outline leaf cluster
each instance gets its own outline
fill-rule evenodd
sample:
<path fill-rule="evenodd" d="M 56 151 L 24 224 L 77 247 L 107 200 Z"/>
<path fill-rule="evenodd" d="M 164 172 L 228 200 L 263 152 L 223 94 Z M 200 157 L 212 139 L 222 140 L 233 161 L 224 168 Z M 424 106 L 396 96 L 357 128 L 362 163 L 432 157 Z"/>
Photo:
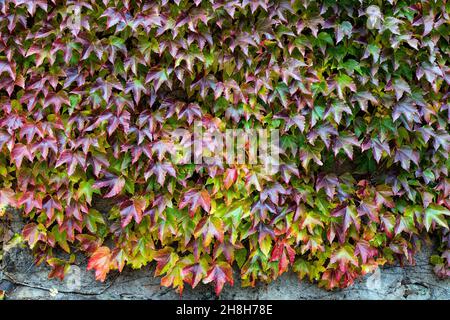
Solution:
<path fill-rule="evenodd" d="M 20 207 L 28 222 L 22 233 L 38 261 L 52 266 L 50 277 L 64 278 L 78 249 L 90 257 L 88 268 L 95 270 L 96 278 L 103 281 L 110 270 L 121 270 L 127 265 L 137 269 L 153 262 L 162 284 L 182 291 L 186 284 L 214 283 L 217 294 L 238 275 L 245 286 L 272 281 L 289 269 L 327 289 L 349 286 L 358 277 L 397 260 L 414 263 L 414 254 L 431 235 L 440 238 L 440 253 L 432 258 L 438 276 L 449 276 L 450 158 L 449 109 L 450 61 L 450 4 L 445 0 L 427 1 L 413 0 L 366 1 L 258 0 L 127 0 L 35 1 L 1 0 L 0 9 L 0 205 Z M 197 120 L 205 131 L 216 128 L 280 129 L 281 156 L 279 172 L 268 176 L 258 164 L 182 164 L 171 161 L 175 150 L 169 134 L 178 128 L 192 130 Z M 95 203 L 102 199 L 111 199 L 112 209 L 101 213 Z"/>

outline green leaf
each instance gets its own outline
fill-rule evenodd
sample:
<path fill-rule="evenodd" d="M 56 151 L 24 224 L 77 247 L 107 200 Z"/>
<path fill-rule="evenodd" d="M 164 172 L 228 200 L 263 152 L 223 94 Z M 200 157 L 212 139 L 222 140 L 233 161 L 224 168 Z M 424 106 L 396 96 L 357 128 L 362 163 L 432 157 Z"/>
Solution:
<path fill-rule="evenodd" d="M 361 75 L 363 74 L 361 68 L 359 64 L 356 60 L 352 59 L 347 59 L 343 64 L 342 62 L 341 67 L 345 69 L 349 72 L 352 73 L 355 71 L 356 71 Z"/>
<path fill-rule="evenodd" d="M 425 209 L 425 215 L 424 222 L 427 232 L 430 228 L 433 222 L 434 222 L 443 227 L 447 229 L 448 229 L 448 225 L 445 216 L 450 216 L 450 212 L 447 208 L 437 205 L 431 204 L 430 206 Z"/>
<path fill-rule="evenodd" d="M 66 231 L 64 231 L 60 232 L 58 226 L 54 226 L 52 229 L 51 233 L 52 233 L 56 241 L 61 248 L 68 253 L 70 253 L 70 249 L 68 244 L 67 241 L 67 236 Z"/>
<path fill-rule="evenodd" d="M 334 45 L 333 39 L 330 34 L 329 34 L 325 32 L 320 32 L 318 35 L 317 39 L 319 40 L 319 43 L 323 44 L 323 43 L 331 45 Z"/>
<path fill-rule="evenodd" d="M 105 224 L 102 214 L 98 211 L 92 208 L 91 208 L 88 213 L 89 214 L 85 215 L 85 220 L 86 226 L 90 232 L 95 233 L 97 232 L 97 224 Z"/>
<path fill-rule="evenodd" d="M 269 257 L 270 251 L 271 253 L 272 245 L 272 238 L 269 236 L 265 236 L 260 242 L 260 248 L 263 253 L 266 257 Z"/>
<path fill-rule="evenodd" d="M 247 250 L 245 247 L 241 249 L 235 251 L 235 257 L 237 264 L 239 268 L 242 268 L 247 259 Z"/>
<path fill-rule="evenodd" d="M 89 180 L 80 182 L 77 194 L 78 197 L 84 196 L 87 203 L 91 205 L 92 197 L 93 193 L 100 194 L 100 190 L 96 188 L 93 188 L 93 183 L 94 185 L 95 181 L 96 180 L 90 179 Z"/>

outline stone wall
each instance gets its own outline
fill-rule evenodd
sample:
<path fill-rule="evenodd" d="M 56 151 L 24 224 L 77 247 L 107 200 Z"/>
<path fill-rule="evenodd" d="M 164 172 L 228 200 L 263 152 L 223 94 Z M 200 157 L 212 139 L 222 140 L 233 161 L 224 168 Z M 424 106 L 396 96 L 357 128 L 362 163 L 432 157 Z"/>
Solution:
<path fill-rule="evenodd" d="M 25 247 L 15 247 L 6 251 L 1 262 L 0 273 L 0 290 L 6 291 L 6 299 L 181 299 L 173 289 L 159 286 L 160 279 L 154 277 L 150 266 L 140 270 L 133 270 L 126 268 L 122 273 L 111 272 L 104 283 L 95 281 L 93 272 L 86 271 L 86 258 L 81 255 L 77 257 L 77 263 L 63 281 L 47 279 L 49 268 L 42 266 L 35 266 L 29 249 Z M 425 246 L 417 256 L 415 266 L 387 266 L 380 269 L 376 272 L 359 280 L 352 286 L 344 290 L 326 291 L 307 281 L 299 281 L 295 274 L 289 273 L 282 276 L 277 280 L 268 285 L 261 284 L 253 288 L 241 288 L 238 280 L 233 287 L 225 286 L 220 298 L 225 299 L 450 299 L 450 280 L 441 280 L 435 276 L 429 263 L 429 257 L 434 249 Z M 201 285 L 194 290 L 187 286 L 183 294 L 182 299 L 216 299 L 212 285 Z M 20 230 L 22 222 L 17 220 L 10 226 L 15 231 Z"/>

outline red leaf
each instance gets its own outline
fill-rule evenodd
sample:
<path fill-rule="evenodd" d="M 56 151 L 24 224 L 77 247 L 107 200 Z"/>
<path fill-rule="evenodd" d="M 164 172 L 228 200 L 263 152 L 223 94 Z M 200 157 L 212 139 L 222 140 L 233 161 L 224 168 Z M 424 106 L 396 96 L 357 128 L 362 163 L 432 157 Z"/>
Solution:
<path fill-rule="evenodd" d="M 215 285 L 215 290 L 217 297 L 222 290 L 225 283 L 228 282 L 232 285 L 234 284 L 233 273 L 231 266 L 227 262 L 221 261 L 217 261 L 219 262 L 214 263 L 212 267 L 208 272 L 206 278 L 202 281 L 205 283 L 209 283 L 214 281 Z"/>
<path fill-rule="evenodd" d="M 22 196 L 18 199 L 18 205 L 20 206 L 25 205 L 24 210 L 26 214 L 28 214 L 35 208 L 42 209 L 42 198 L 35 193 L 36 192 L 26 191 L 28 192 L 24 192 Z"/>
<path fill-rule="evenodd" d="M 62 260 L 61 260 L 57 258 L 52 258 L 47 260 L 47 262 L 52 268 L 48 276 L 49 279 L 56 278 L 60 279 L 62 281 L 64 278 L 65 274 L 68 270 L 69 269 L 69 265 Z"/>
<path fill-rule="evenodd" d="M 45 243 L 46 238 L 46 234 L 39 230 L 38 226 L 34 223 L 30 223 L 30 224 L 25 225 L 22 231 L 22 235 L 24 239 L 29 243 L 30 248 L 33 248 L 35 244 L 39 241 L 44 241 Z"/>
<path fill-rule="evenodd" d="M 99 181 L 93 184 L 93 188 L 97 188 L 108 187 L 110 188 L 109 192 L 103 197 L 108 198 L 113 197 L 120 193 L 123 188 L 125 185 L 125 179 L 111 174 L 107 174 L 106 176 L 107 178 L 101 181 Z"/>
<path fill-rule="evenodd" d="M 9 74 L 11 78 L 12 79 L 14 80 L 16 76 L 15 74 L 15 70 L 13 70 L 13 69 L 9 63 L 5 61 L 0 61 L 0 75 L 5 72 Z"/>
<path fill-rule="evenodd" d="M 49 220 L 52 220 L 53 217 L 55 212 L 55 209 L 59 211 L 62 211 L 62 207 L 59 201 L 50 196 L 48 196 L 46 202 L 44 199 L 42 209 L 44 210 Z"/>
<path fill-rule="evenodd" d="M 417 165 L 419 165 L 419 161 L 420 157 L 418 152 L 414 150 L 409 147 L 404 147 L 398 149 L 395 154 L 394 162 L 400 162 L 403 169 L 408 170 L 410 169 L 410 161 L 412 161 Z"/>
<path fill-rule="evenodd" d="M 171 163 L 155 163 L 144 175 L 145 179 L 148 179 L 150 176 L 155 175 L 157 179 L 157 181 L 161 186 L 164 185 L 165 180 L 167 173 L 171 176 L 176 178 L 176 173 L 175 169 Z"/>
<path fill-rule="evenodd" d="M 75 171 L 75 169 L 78 164 L 85 170 L 86 168 L 86 156 L 80 151 L 76 152 L 68 151 L 70 150 L 66 150 L 61 153 L 61 154 L 59 158 L 56 163 L 55 168 L 59 167 L 63 164 L 67 164 L 68 166 L 68 175 L 72 175 Z"/>
<path fill-rule="evenodd" d="M 188 124 L 191 124 L 194 120 L 194 118 L 201 118 L 202 114 L 200 107 L 197 103 L 191 103 L 186 105 L 180 110 L 178 117 L 179 119 L 184 118 L 188 119 L 187 120 Z"/>
<path fill-rule="evenodd" d="M 270 261 L 279 261 L 279 267 L 278 274 L 280 275 L 286 271 L 290 262 L 292 265 L 294 262 L 295 256 L 296 254 L 294 249 L 287 243 L 285 239 L 284 240 L 278 241 L 276 242 L 272 251 L 272 253 Z"/>
<path fill-rule="evenodd" d="M 353 248 L 349 245 L 344 245 L 344 246 L 338 249 L 333 251 L 330 258 L 330 263 L 332 264 L 337 262 L 339 265 L 339 270 L 342 272 L 346 272 L 348 267 L 349 263 L 353 264 L 354 266 L 358 266 L 358 261 L 356 257 L 355 256 Z"/>
<path fill-rule="evenodd" d="M 204 217 L 198 224 L 195 230 L 194 234 L 197 238 L 201 233 L 203 237 L 203 243 L 204 247 L 209 246 L 211 242 L 213 237 L 217 239 L 219 242 L 223 242 L 224 234 L 223 224 L 222 220 L 218 218 L 213 216 Z"/>
<path fill-rule="evenodd" d="M 333 198 L 335 194 L 336 190 L 336 188 L 339 184 L 339 180 L 335 174 L 326 174 L 328 175 L 319 174 L 316 183 L 316 192 L 323 188 L 329 198 Z"/>
<path fill-rule="evenodd" d="M 165 269 L 167 264 L 169 263 L 172 258 L 173 260 L 173 253 L 174 249 L 171 247 L 166 247 L 155 252 L 154 259 L 157 263 L 155 270 L 155 275 L 158 276 L 162 274 L 164 269 Z"/>
<path fill-rule="evenodd" d="M 210 212 L 211 201 L 210 194 L 205 190 L 200 190 L 191 189 L 185 193 L 182 199 L 179 204 L 179 208 L 182 209 L 187 206 L 189 206 L 189 213 L 192 218 L 194 216 L 199 206 L 201 206 L 206 212 Z"/>
<path fill-rule="evenodd" d="M 58 153 L 57 142 L 56 138 L 48 137 L 41 140 L 41 141 L 34 144 L 33 143 L 32 150 L 33 154 L 37 151 L 39 151 L 44 159 L 47 159 L 48 154 L 50 149 L 51 150 L 53 151 L 55 155 Z"/>
<path fill-rule="evenodd" d="M 183 273 L 185 274 L 185 278 L 184 280 L 194 288 L 198 285 L 203 278 L 207 275 L 207 269 L 206 271 L 207 266 L 203 263 L 197 263 L 199 264 L 194 264 L 190 266 L 183 269 Z"/>
<path fill-rule="evenodd" d="M 366 263 L 368 259 L 378 254 L 378 250 L 370 246 L 368 242 L 364 240 L 359 240 L 355 247 L 355 255 L 360 255 L 363 262 L 364 263 Z"/>
<path fill-rule="evenodd" d="M 235 183 L 237 179 L 237 169 L 234 169 L 228 168 L 225 173 L 224 178 L 224 185 L 226 189 L 228 189 L 232 186 L 231 185 Z"/>
<path fill-rule="evenodd" d="M 367 215 L 370 219 L 372 221 L 379 223 L 379 218 L 378 209 L 376 205 L 371 203 L 368 203 L 364 201 L 361 201 L 359 207 L 357 208 L 358 216 L 362 216 Z"/>
<path fill-rule="evenodd" d="M 21 127 L 19 136 L 22 140 L 24 136 L 26 136 L 27 144 L 30 144 L 34 138 L 36 134 L 40 137 L 38 138 L 44 138 L 44 133 L 41 126 L 38 123 L 37 125 L 33 123 L 26 123 Z"/>
<path fill-rule="evenodd" d="M 99 248 L 100 244 L 100 240 L 96 237 L 91 235 L 83 234 L 77 234 L 75 238 L 80 242 L 80 246 L 81 250 L 82 250 L 89 253 L 93 253 Z"/>
<path fill-rule="evenodd" d="M 25 157 L 30 161 L 32 161 L 34 157 L 30 145 L 24 145 L 20 143 L 17 144 L 16 143 L 11 153 L 11 156 L 16 164 L 17 168 L 20 168 L 23 158 Z"/>
<path fill-rule="evenodd" d="M 102 246 L 97 249 L 92 255 L 89 260 L 88 264 L 87 269 L 88 270 L 94 269 L 95 271 L 96 280 L 104 281 L 108 272 L 109 272 L 111 263 L 111 253 L 109 247 Z"/>
<path fill-rule="evenodd" d="M 124 201 L 120 206 L 120 214 L 122 218 L 122 228 L 126 227 L 131 221 L 133 218 L 138 224 L 142 221 L 143 212 L 147 205 L 146 199 L 141 198 L 133 199 Z"/>
<path fill-rule="evenodd" d="M 330 216 L 337 217 L 343 217 L 343 234 L 347 231 L 351 224 L 352 223 L 353 223 L 358 231 L 360 228 L 360 220 L 355 207 L 354 205 L 342 205 L 333 210 L 333 211 Z"/>

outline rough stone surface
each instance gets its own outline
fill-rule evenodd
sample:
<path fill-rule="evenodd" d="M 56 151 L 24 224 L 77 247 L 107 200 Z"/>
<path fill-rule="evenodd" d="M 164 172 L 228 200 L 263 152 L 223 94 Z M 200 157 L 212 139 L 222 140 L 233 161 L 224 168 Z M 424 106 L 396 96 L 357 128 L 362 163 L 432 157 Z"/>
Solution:
<path fill-rule="evenodd" d="M 6 251 L 1 262 L 0 275 L 0 289 L 6 292 L 7 299 L 162 299 L 180 299 L 180 296 L 172 289 L 159 286 L 160 278 L 154 278 L 151 266 L 140 270 L 125 269 L 122 273 L 111 272 L 104 283 L 95 281 L 93 272 L 86 271 L 87 260 L 80 255 L 77 259 L 77 263 L 63 281 L 47 279 L 49 268 L 42 266 L 35 266 L 29 249 L 16 247 Z M 299 281 L 295 274 L 291 273 L 285 274 L 275 281 L 268 285 L 261 284 L 253 288 L 242 288 L 238 280 L 233 287 L 225 286 L 220 298 L 225 299 L 380 299 L 450 299 L 450 279 L 443 280 L 436 277 L 429 262 L 429 257 L 432 252 L 432 247 L 424 247 L 416 257 L 416 266 L 387 266 L 374 273 L 359 280 L 352 286 L 343 290 L 327 291 L 307 281 Z M 201 285 L 194 290 L 187 286 L 183 294 L 182 299 L 216 299 L 212 285 Z M 20 230 L 21 221 L 15 221 L 12 225 L 14 231 Z"/>

